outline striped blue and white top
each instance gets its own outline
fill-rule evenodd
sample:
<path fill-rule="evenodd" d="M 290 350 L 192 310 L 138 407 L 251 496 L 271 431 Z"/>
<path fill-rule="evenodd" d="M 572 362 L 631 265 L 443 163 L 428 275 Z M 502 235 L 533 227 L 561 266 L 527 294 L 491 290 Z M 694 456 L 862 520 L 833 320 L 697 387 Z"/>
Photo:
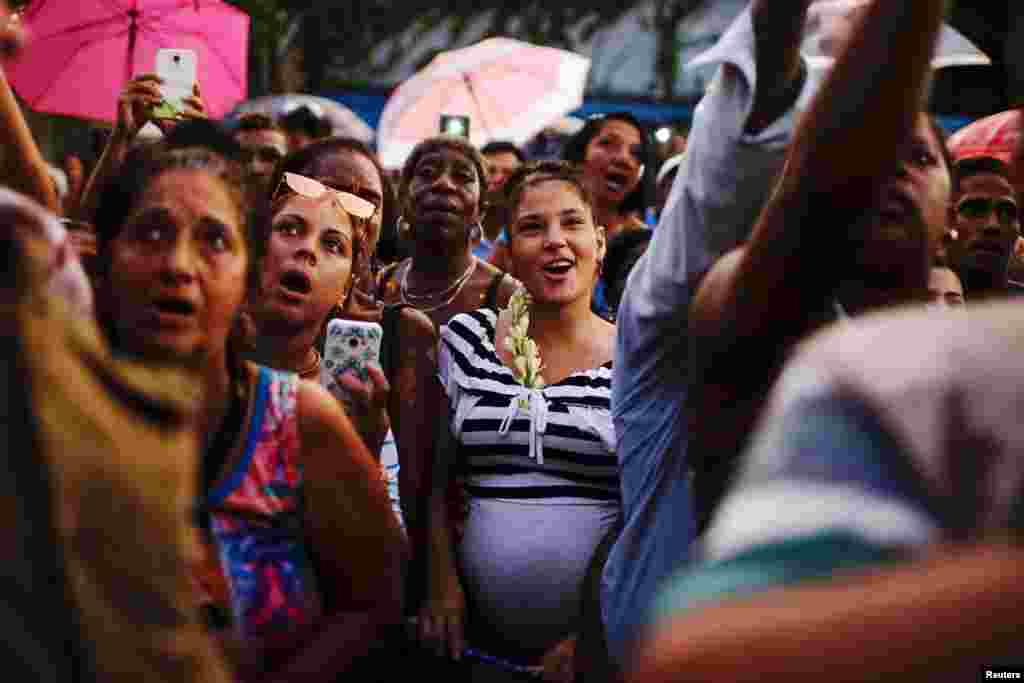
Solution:
<path fill-rule="evenodd" d="M 450 401 L 452 433 L 459 444 L 459 461 L 466 476 L 467 492 L 473 497 L 510 498 L 518 499 L 575 498 L 617 501 L 619 494 L 617 463 L 614 452 L 615 437 L 610 414 L 612 362 L 570 376 L 541 390 L 528 390 L 516 381 L 512 371 L 498 358 L 495 347 L 496 311 L 482 309 L 456 316 L 442 329 L 439 359 L 439 377 Z"/>

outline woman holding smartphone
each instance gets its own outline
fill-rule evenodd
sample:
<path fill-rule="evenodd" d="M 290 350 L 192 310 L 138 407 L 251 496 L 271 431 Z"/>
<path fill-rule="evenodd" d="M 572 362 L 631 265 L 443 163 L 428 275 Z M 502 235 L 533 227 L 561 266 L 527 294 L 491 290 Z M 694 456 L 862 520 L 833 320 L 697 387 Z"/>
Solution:
<path fill-rule="evenodd" d="M 617 467 L 610 411 L 614 327 L 591 311 L 591 296 L 605 252 L 604 230 L 594 222 L 590 196 L 574 167 L 557 161 L 520 168 L 509 181 L 509 253 L 513 270 L 533 302 L 525 304 L 518 294 L 511 307 L 500 312 L 487 308 L 455 316 L 443 330 L 439 359 L 439 377 L 448 411 L 451 446 L 440 454 L 431 509 L 432 546 L 429 601 L 421 616 L 422 639 L 459 657 L 465 642 L 520 667 L 539 667 L 548 680 L 572 681 L 575 639 L 580 627 L 580 585 L 594 551 L 615 523 L 619 512 Z M 443 495 L 455 463 L 466 475 L 470 508 L 462 540 L 451 539 Z M 523 368 L 537 368 L 537 353 L 543 364 L 541 381 Z"/>
<path fill-rule="evenodd" d="M 118 353 L 151 363 L 191 363 L 204 374 L 199 430 L 202 448 L 197 519 L 207 552 L 196 568 L 196 578 L 205 593 L 204 610 L 219 633 L 241 679 L 332 680 L 349 666 L 355 653 L 344 632 L 353 610 L 366 609 L 393 594 L 404 543 L 375 463 L 335 399 L 313 382 L 302 382 L 297 375 L 246 362 L 238 354 L 231 337 L 246 294 L 253 255 L 237 145 L 212 124 L 184 124 L 163 143 L 133 151 L 101 195 L 96 218 L 98 245 L 97 309 L 101 325 Z M 188 147 L 175 148 L 175 135 L 191 141 Z"/>
<path fill-rule="evenodd" d="M 297 363 L 309 363 L 308 356 L 323 350 L 318 334 L 326 322 L 336 319 L 379 324 L 382 329 L 380 366 L 388 386 L 386 410 L 392 429 L 379 452 L 381 464 L 386 469 L 393 503 L 400 505 L 401 514 L 415 548 L 426 494 L 423 478 L 429 467 L 437 420 L 423 396 L 424 388 L 434 383 L 437 337 L 432 323 L 425 314 L 409 306 L 382 306 L 374 300 L 370 272 L 383 226 L 398 215 L 394 188 L 371 150 L 353 138 L 337 137 L 315 142 L 283 159 L 278 168 L 271 186 L 291 193 L 284 181 L 286 174 L 300 174 L 333 189 L 360 197 L 371 205 L 372 214 L 366 219 L 352 219 L 361 227 L 358 254 L 345 277 L 337 277 L 337 258 L 319 258 L 315 270 L 325 273 L 311 280 L 310 299 L 320 302 L 303 316 L 302 332 L 262 340 L 263 345 L 292 346 Z M 270 271 L 281 272 L 280 264 L 294 263 L 293 253 L 273 228 L 265 231 L 267 248 L 262 270 L 270 281 L 276 276 Z M 274 225 L 285 217 L 285 207 L 277 197 L 271 214 Z M 272 327 L 280 314 L 265 308 L 263 317 Z M 384 397 L 378 377 L 376 385 L 365 387 Z M 369 403 L 369 394 L 356 392 L 351 395 L 363 397 L 363 406 Z M 267 299 L 256 295 L 254 303 Z M 322 222 L 323 230 L 333 223 Z M 356 383 L 346 378 L 349 387 Z"/>
<path fill-rule="evenodd" d="M 361 275 L 368 280 L 368 221 L 376 207 L 351 193 L 336 191 L 307 176 L 287 172 L 277 175 L 277 185 L 272 191 L 268 215 L 258 220 L 254 245 L 254 276 L 247 310 L 247 351 L 254 360 L 275 368 L 296 372 L 302 379 L 321 381 L 323 330 L 330 315 L 345 305 Z M 334 378 L 343 389 L 346 408 L 355 421 L 371 453 L 377 454 L 390 427 L 387 411 L 388 383 L 380 369 L 372 364 L 367 366 L 368 381 L 361 381 L 349 372 Z"/>

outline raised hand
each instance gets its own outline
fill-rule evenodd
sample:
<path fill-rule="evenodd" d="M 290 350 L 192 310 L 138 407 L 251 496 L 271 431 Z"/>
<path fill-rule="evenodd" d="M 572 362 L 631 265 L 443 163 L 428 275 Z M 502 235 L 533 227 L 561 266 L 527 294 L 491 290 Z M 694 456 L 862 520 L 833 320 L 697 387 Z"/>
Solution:
<path fill-rule="evenodd" d="M 368 368 L 369 381 L 364 382 L 348 373 L 339 374 L 334 377 L 338 387 L 344 390 L 337 397 L 342 403 L 346 411 L 371 454 L 377 459 L 390 426 L 390 419 L 387 410 L 390 386 L 382 371 L 378 368 L 372 366 Z"/>
<path fill-rule="evenodd" d="M 208 118 L 204 102 L 203 102 L 199 85 L 197 81 L 193 87 L 193 95 L 184 99 L 183 102 L 185 106 L 179 114 L 179 119 L 203 119 Z"/>
<path fill-rule="evenodd" d="M 152 111 L 163 99 L 160 89 L 163 80 L 155 74 L 143 74 L 129 81 L 122 90 L 118 98 L 117 117 L 114 129 L 113 138 L 118 141 L 132 141 L 144 125 L 153 119 Z"/>

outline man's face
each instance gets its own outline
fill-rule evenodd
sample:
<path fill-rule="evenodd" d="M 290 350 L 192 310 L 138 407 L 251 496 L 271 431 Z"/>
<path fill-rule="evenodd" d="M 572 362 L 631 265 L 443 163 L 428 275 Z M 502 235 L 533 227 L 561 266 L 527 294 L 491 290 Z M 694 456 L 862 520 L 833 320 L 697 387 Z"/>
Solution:
<path fill-rule="evenodd" d="M 244 130 L 236 133 L 236 140 L 244 150 L 247 174 L 257 193 L 264 195 L 269 191 L 269 184 L 276 165 L 288 153 L 288 142 L 284 133 L 276 130 L 263 129 L 261 130 Z"/>
<path fill-rule="evenodd" d="M 979 173 L 964 178 L 960 184 L 960 191 L 954 201 L 951 214 L 951 225 L 956 230 L 957 238 L 947 248 L 952 261 L 961 270 L 980 272 L 999 278 L 1004 277 L 1020 230 L 1020 215 L 1013 188 L 1007 179 L 996 173 Z"/>
<path fill-rule="evenodd" d="M 488 173 L 488 191 L 493 194 L 501 191 L 505 183 L 512 174 L 521 164 L 517 156 L 511 152 L 498 152 L 485 155 L 486 166 Z"/>

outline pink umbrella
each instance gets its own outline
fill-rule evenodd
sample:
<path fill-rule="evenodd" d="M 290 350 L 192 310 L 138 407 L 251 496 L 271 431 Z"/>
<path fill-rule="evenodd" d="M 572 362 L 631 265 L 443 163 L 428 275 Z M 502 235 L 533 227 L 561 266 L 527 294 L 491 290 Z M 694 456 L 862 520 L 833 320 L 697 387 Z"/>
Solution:
<path fill-rule="evenodd" d="M 32 109 L 43 112 L 111 122 L 115 121 L 117 96 L 129 78 L 154 70 L 156 50 L 163 48 L 188 49 L 197 52 L 198 78 L 209 116 L 220 117 L 246 96 L 249 16 L 219 0 L 77 0 L 71 1 L 33 0 L 22 16 L 32 39 L 18 59 L 7 66 L 8 75 L 16 91 Z"/>
<path fill-rule="evenodd" d="M 417 142 L 439 133 L 440 115 L 469 116 L 470 142 L 479 146 L 495 140 L 506 140 L 521 145 L 549 125 L 581 105 L 591 60 L 574 53 L 505 38 L 490 38 L 468 47 L 439 54 L 422 70 L 400 85 L 386 103 L 378 129 L 378 149 L 382 163 L 389 168 L 399 167 Z"/>

